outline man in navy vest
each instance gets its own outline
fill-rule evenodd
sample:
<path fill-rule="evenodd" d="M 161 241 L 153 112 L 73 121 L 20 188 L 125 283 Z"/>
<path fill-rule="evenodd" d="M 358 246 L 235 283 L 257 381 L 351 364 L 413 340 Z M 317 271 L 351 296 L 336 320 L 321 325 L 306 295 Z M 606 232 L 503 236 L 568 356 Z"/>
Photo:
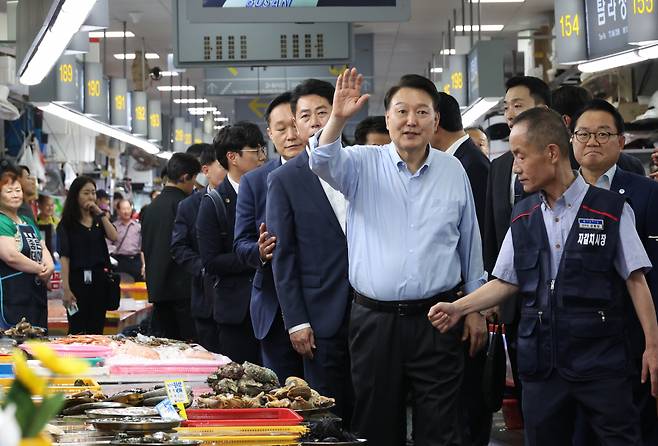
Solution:
<path fill-rule="evenodd" d="M 572 140 L 575 158 L 581 167 L 581 174 L 589 184 L 615 192 L 626 198 L 634 212 L 636 230 L 654 267 L 658 262 L 658 183 L 647 178 L 624 170 L 617 163 L 625 143 L 623 118 L 616 108 L 604 100 L 596 99 L 588 103 L 575 116 L 571 126 L 573 135 Z M 641 428 L 644 445 L 658 445 L 658 422 L 656 412 L 656 401 L 651 397 L 648 385 L 641 385 L 639 378 L 644 348 L 644 339 L 640 324 L 634 312 L 630 311 L 628 315 L 629 330 L 628 334 L 632 360 L 636 367 L 633 372 L 636 377 L 633 381 L 635 402 L 641 415 Z M 654 306 L 658 306 L 658 269 L 654 268 L 645 275 L 654 301 Z M 578 437 L 577 444 L 590 445 L 597 443 L 591 438 Z"/>
<path fill-rule="evenodd" d="M 548 109 L 536 108 L 520 114 L 515 120 L 510 137 L 511 149 L 514 155 L 514 169 L 526 193 L 534 193 L 514 206 L 510 230 L 505 237 L 493 274 L 497 278 L 470 295 L 453 303 L 439 303 L 430 309 L 428 316 L 434 326 L 443 332 L 456 324 L 463 315 L 493 306 L 519 292 L 521 311 L 518 336 L 518 366 L 522 385 L 526 445 L 571 445 L 576 411 L 581 410 L 603 445 L 636 445 L 640 439 L 638 412 L 632 397 L 632 371 L 625 333 L 627 324 L 624 314 L 632 303 L 644 331 L 645 343 L 641 376 L 642 382 L 650 379 L 653 396 L 658 395 L 658 331 L 653 304 L 644 273 L 651 265 L 634 226 L 633 212 L 620 194 L 589 186 L 581 176 L 571 170 L 569 159 L 569 133 L 558 114 Z"/>

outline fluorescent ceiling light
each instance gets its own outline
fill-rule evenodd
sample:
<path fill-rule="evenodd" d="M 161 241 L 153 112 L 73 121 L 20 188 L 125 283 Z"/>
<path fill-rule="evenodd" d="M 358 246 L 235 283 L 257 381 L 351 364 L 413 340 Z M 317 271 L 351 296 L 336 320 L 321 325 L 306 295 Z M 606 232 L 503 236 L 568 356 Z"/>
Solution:
<path fill-rule="evenodd" d="M 214 126 L 215 131 L 216 130 L 220 130 L 226 126 L 220 125 L 218 126 Z"/>
<path fill-rule="evenodd" d="M 199 104 L 206 103 L 209 101 L 208 100 L 204 98 L 193 99 L 185 99 L 179 98 L 181 99 L 174 99 L 173 102 L 177 104 Z"/>
<path fill-rule="evenodd" d="M 497 97 L 486 97 L 484 98 L 480 98 L 474 103 L 465 110 L 462 114 L 462 121 L 463 127 L 467 127 L 472 125 L 482 116 L 486 113 L 492 108 L 499 103 L 501 98 Z"/>
<path fill-rule="evenodd" d="M 430 68 L 430 73 L 435 73 L 435 74 L 444 72 L 443 71 L 443 68 L 439 67 L 434 67 Z"/>
<path fill-rule="evenodd" d="M 654 45 L 644 48 L 638 49 L 637 51 L 639 56 L 642 57 L 646 59 L 654 59 L 658 58 L 658 45 Z"/>
<path fill-rule="evenodd" d="M 456 49 L 442 49 L 440 52 L 441 55 L 455 55 L 456 53 Z"/>
<path fill-rule="evenodd" d="M 525 0 L 470 0 L 471 3 L 521 3 L 525 2 Z"/>
<path fill-rule="evenodd" d="M 646 41 L 641 41 L 633 42 L 629 42 L 629 44 L 634 45 L 641 46 L 645 46 L 658 44 L 658 40 L 650 40 Z"/>
<path fill-rule="evenodd" d="M 501 31 L 504 27 L 504 25 L 496 24 L 494 25 L 482 25 L 482 32 L 496 32 Z M 464 32 L 471 32 L 471 25 L 466 25 L 462 27 L 462 25 L 458 25 L 453 28 L 455 32 L 461 32 L 463 28 Z M 473 31 L 476 32 L 481 28 L 477 25 L 473 25 Z"/>
<path fill-rule="evenodd" d="M 230 119 L 226 117 L 217 117 L 213 119 L 215 120 L 213 121 L 220 122 L 226 122 Z"/>
<path fill-rule="evenodd" d="M 117 53 L 113 55 L 115 59 L 122 60 L 132 60 L 136 59 L 136 54 L 134 53 L 127 53 L 125 54 L 121 53 Z"/>
<path fill-rule="evenodd" d="M 24 85 L 35 85 L 40 83 L 52 68 L 60 57 L 76 32 L 78 32 L 97 0 L 59 0 L 53 2 L 48 14 L 41 28 L 22 62 L 18 71 L 20 83 Z"/>
<path fill-rule="evenodd" d="M 640 55 L 640 51 L 647 51 L 643 49 L 635 50 L 624 52 L 601 58 L 592 60 L 582 63 L 577 66 L 580 71 L 585 73 L 589 73 L 603 71 L 610 69 L 641 62 L 647 60 L 647 58 Z"/>
<path fill-rule="evenodd" d="M 89 38 L 124 38 L 124 31 L 93 31 L 89 33 Z M 130 31 L 125 31 L 125 37 L 128 38 L 135 37 L 134 33 Z"/>
<path fill-rule="evenodd" d="M 150 154 L 156 154 L 160 151 L 156 145 L 125 131 L 113 127 L 100 121 L 57 104 L 49 103 L 35 104 L 43 111 L 54 115 L 60 118 L 88 129 L 108 136 L 140 148 Z"/>
<path fill-rule="evenodd" d="M 166 151 L 162 151 L 158 153 L 155 155 L 163 159 L 168 160 L 172 157 L 173 153 L 174 152 Z"/>
<path fill-rule="evenodd" d="M 188 108 L 188 112 L 192 115 L 204 115 L 209 112 L 213 112 L 217 110 L 217 108 L 215 107 L 200 107 L 196 108 Z"/>
<path fill-rule="evenodd" d="M 162 77 L 172 77 L 179 76 L 179 73 L 176 71 L 162 71 L 161 74 Z"/>
<path fill-rule="evenodd" d="M 212 112 L 214 113 L 212 114 L 216 115 L 220 115 L 222 114 L 221 111 L 217 110 Z"/>
<path fill-rule="evenodd" d="M 145 59 L 151 60 L 154 59 L 158 59 L 161 57 L 156 53 L 145 53 Z"/>
<path fill-rule="evenodd" d="M 156 88 L 160 91 L 169 92 L 175 91 L 173 92 L 180 91 L 194 91 L 195 87 L 191 85 L 180 85 L 178 86 L 159 86 Z"/>

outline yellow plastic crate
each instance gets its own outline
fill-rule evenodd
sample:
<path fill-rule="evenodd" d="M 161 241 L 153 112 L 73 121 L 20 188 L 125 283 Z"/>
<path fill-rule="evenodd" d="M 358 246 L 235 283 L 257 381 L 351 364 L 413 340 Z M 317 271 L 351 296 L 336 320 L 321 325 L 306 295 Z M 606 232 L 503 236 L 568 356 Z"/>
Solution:
<path fill-rule="evenodd" d="M 224 446 L 230 445 L 251 446 L 274 446 L 297 445 L 299 442 L 299 436 L 247 436 L 223 437 L 219 436 L 211 437 L 191 437 L 179 436 L 180 439 L 187 440 L 201 440 L 203 446 L 215 446 L 219 445 Z"/>
<path fill-rule="evenodd" d="M 101 386 L 96 381 L 90 378 L 53 377 L 48 379 L 48 390 L 52 392 L 59 393 L 73 394 L 87 390 L 96 391 L 101 391 Z M 0 386 L 6 389 L 10 387 L 14 380 L 14 378 L 0 378 Z M 74 385 L 76 380 L 82 380 L 85 385 L 83 386 L 78 386 Z"/>
<path fill-rule="evenodd" d="M 179 435 L 197 438 L 202 437 L 233 437 L 256 436 L 262 436 L 277 437 L 295 435 L 297 438 L 309 431 L 306 426 L 295 425 L 293 426 L 216 426 L 194 427 L 180 427 L 175 429 Z"/>
<path fill-rule="evenodd" d="M 136 283 L 124 284 L 120 284 L 120 287 L 122 295 L 126 295 L 131 298 L 135 300 L 148 300 L 148 294 L 145 282 L 134 282 Z"/>

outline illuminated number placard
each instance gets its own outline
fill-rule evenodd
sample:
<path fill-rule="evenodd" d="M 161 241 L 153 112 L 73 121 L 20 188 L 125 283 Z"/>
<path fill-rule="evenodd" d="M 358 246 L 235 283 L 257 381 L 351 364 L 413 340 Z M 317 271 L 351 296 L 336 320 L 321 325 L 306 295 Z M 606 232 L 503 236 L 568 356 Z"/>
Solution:
<path fill-rule="evenodd" d="M 565 15 L 561 15 L 560 18 L 561 36 L 568 38 L 574 35 L 579 37 L 580 33 L 580 19 L 578 14 L 573 15 L 567 14 Z"/>
<path fill-rule="evenodd" d="M 156 113 L 157 114 L 152 114 L 149 116 L 150 124 L 153 127 L 160 127 L 160 115 Z"/>
<path fill-rule="evenodd" d="M 114 99 L 115 101 L 115 108 L 118 110 L 124 110 L 125 108 L 125 96 L 123 95 L 115 95 Z"/>
<path fill-rule="evenodd" d="M 176 129 L 175 132 L 175 141 L 179 142 L 183 142 L 185 137 L 183 129 Z"/>
<path fill-rule="evenodd" d="M 135 107 L 135 114 L 136 120 L 143 121 L 146 119 L 146 108 L 143 106 L 139 106 Z"/>
<path fill-rule="evenodd" d="M 192 134 L 186 133 L 185 136 L 185 142 L 183 142 L 187 145 L 191 145 L 192 143 Z"/>
<path fill-rule="evenodd" d="M 69 83 L 73 81 L 73 68 L 71 64 L 61 64 L 59 67 L 60 79 L 62 82 Z"/>
<path fill-rule="evenodd" d="M 462 89 L 463 87 L 463 73 L 461 72 L 455 72 L 451 74 L 451 88 L 457 90 Z"/>
<path fill-rule="evenodd" d="M 94 97 L 99 97 L 101 94 L 101 85 L 100 80 L 91 80 L 87 82 L 87 89 L 89 96 Z"/>
<path fill-rule="evenodd" d="M 450 94 L 450 84 L 444 84 L 443 88 L 443 92 L 447 94 Z"/>
<path fill-rule="evenodd" d="M 654 0 L 633 0 L 633 13 L 636 15 L 652 14 L 654 11 Z"/>

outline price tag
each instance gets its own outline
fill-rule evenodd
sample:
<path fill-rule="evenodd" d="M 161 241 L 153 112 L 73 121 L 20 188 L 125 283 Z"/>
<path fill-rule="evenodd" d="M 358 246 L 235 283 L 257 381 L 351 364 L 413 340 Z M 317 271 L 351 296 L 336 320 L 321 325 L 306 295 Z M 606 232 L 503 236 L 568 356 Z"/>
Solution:
<path fill-rule="evenodd" d="M 182 419 L 172 404 L 169 399 L 165 399 L 156 405 L 155 408 L 159 414 L 164 420 L 171 421 L 179 421 Z"/>
<path fill-rule="evenodd" d="M 186 412 L 183 404 L 189 403 L 188 395 L 186 390 L 186 386 L 184 381 L 180 379 L 174 380 L 167 380 L 164 382 L 168 398 L 170 402 L 178 407 L 180 415 L 185 419 L 187 419 Z"/>

